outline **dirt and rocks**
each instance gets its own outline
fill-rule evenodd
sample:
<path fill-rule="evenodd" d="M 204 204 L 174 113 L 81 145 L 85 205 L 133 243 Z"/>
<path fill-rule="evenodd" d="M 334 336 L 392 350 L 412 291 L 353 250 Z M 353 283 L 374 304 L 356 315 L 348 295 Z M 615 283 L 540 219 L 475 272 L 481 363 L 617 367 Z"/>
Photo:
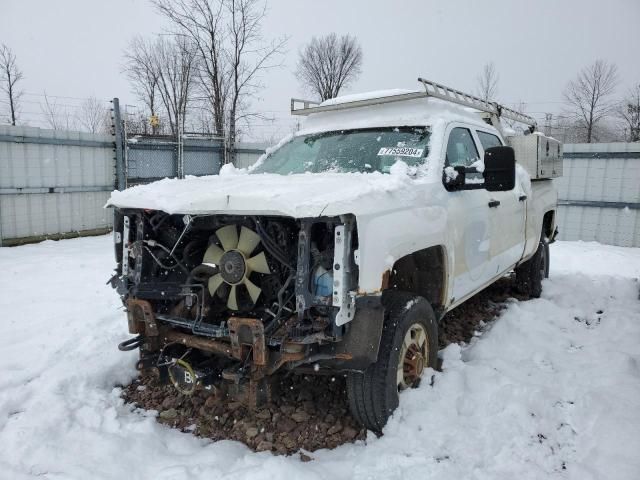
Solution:
<path fill-rule="evenodd" d="M 253 411 L 247 409 L 240 403 L 228 400 L 207 390 L 202 390 L 191 396 L 181 395 L 173 386 L 159 385 L 155 377 L 149 375 L 141 376 L 122 390 L 125 401 L 143 409 L 158 411 L 157 421 L 171 427 L 214 440 L 230 439 L 240 441 L 255 451 L 271 451 L 277 454 L 299 454 L 302 461 L 312 460 L 308 453 L 321 448 L 334 448 L 344 443 L 365 439 L 366 431 L 358 425 L 349 413 L 345 387 L 345 378 L 341 375 L 298 375 L 290 374 L 279 379 L 273 401 L 268 407 Z M 451 343 L 466 343 L 498 315 L 508 298 L 527 299 L 515 291 L 511 278 L 504 278 L 446 315 L 440 326 L 439 341 L 441 349 Z"/>

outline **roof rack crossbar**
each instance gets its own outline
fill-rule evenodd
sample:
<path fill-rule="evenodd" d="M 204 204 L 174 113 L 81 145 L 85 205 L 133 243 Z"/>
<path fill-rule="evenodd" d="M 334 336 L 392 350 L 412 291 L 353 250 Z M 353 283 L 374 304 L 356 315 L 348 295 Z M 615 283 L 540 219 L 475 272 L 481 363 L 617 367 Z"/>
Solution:
<path fill-rule="evenodd" d="M 499 123 L 498 119 L 502 117 L 526 124 L 532 128 L 536 127 L 536 120 L 532 117 L 519 112 L 515 110 L 464 92 L 418 77 L 419 82 L 423 84 L 425 91 L 420 91 L 380 97 L 358 100 L 330 105 L 322 105 L 316 101 L 291 98 L 291 115 L 308 115 L 312 113 L 341 110 L 408 100 L 419 98 L 432 97 L 481 111 L 493 117 L 492 123 Z"/>
<path fill-rule="evenodd" d="M 506 118 L 533 126 L 536 126 L 536 121 L 533 117 L 520 113 L 515 110 L 481 98 L 419 77 L 418 81 L 422 83 L 428 96 L 430 96 L 455 103 L 464 106 L 469 107 L 491 114 Z"/>
<path fill-rule="evenodd" d="M 293 112 L 298 112 L 302 110 L 311 108 L 315 108 L 320 105 L 319 101 L 308 100 L 293 98 L 291 98 L 291 114 L 296 114 Z M 295 107 L 299 104 L 303 104 L 302 109 L 298 109 Z"/>
<path fill-rule="evenodd" d="M 427 92 L 413 92 L 387 96 L 359 100 L 329 105 L 319 105 L 319 102 L 309 100 L 291 99 L 291 115 L 307 115 L 320 112 L 342 110 L 352 108 L 382 104 L 387 103 L 403 101 L 418 98 L 424 98 L 428 96 Z M 299 104 L 303 104 L 303 108 L 295 108 Z"/>

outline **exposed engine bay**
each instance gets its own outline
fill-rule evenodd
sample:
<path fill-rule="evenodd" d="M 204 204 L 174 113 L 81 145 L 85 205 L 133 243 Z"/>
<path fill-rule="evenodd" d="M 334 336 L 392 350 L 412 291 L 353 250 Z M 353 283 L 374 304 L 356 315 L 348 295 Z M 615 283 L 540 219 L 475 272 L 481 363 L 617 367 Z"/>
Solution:
<path fill-rule="evenodd" d="M 197 385 L 210 386 L 221 378 L 228 380 L 233 394 L 251 405 L 267 400 L 268 389 L 261 380 L 283 367 L 296 368 L 318 361 L 348 361 L 351 355 L 336 347 L 348 330 L 356 312 L 357 260 L 357 234 L 353 217 L 295 219 L 283 217 L 212 215 L 172 215 L 159 211 L 121 209 L 115 212 L 114 234 L 117 270 L 111 281 L 127 308 L 130 333 L 139 335 L 121 344 L 120 350 L 140 349 L 139 369 L 157 368 L 161 376 L 186 394 L 191 393 Z"/>

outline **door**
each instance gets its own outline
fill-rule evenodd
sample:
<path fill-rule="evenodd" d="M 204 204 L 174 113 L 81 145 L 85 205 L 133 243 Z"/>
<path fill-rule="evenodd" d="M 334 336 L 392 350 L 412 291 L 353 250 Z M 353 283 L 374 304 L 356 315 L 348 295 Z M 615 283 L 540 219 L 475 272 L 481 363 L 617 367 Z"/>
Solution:
<path fill-rule="evenodd" d="M 494 277 L 502 274 L 511 269 L 522 257 L 525 246 L 525 219 L 527 199 L 519 185 L 516 177 L 516 188 L 509 191 L 493 192 L 488 192 L 489 199 L 491 248 L 490 255 L 490 269 Z M 484 158 L 484 152 L 487 148 L 504 145 L 499 137 L 493 133 L 479 129 L 475 130 L 481 150 L 481 154 Z"/>
<path fill-rule="evenodd" d="M 490 259 L 491 243 L 489 201 L 488 192 L 483 189 L 471 189 L 473 190 L 452 191 L 448 192 L 448 232 L 453 249 L 453 283 L 449 300 L 451 304 L 462 300 L 486 283 L 488 263 Z M 480 152 L 471 129 L 460 124 L 454 124 L 449 127 L 443 179 L 445 186 L 448 172 L 447 167 L 462 166 L 469 166 L 480 158 Z M 468 175 L 471 182 L 477 182 L 476 175 Z"/>

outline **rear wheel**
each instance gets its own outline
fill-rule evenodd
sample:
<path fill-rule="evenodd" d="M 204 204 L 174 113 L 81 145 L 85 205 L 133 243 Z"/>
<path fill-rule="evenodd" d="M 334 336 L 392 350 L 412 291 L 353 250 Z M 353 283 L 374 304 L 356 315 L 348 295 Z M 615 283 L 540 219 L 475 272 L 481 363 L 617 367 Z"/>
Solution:
<path fill-rule="evenodd" d="M 383 427 L 399 403 L 399 394 L 404 390 L 418 386 L 424 370 L 429 367 L 435 367 L 437 361 L 438 345 L 437 323 L 431 306 L 424 298 L 403 292 L 389 292 L 384 295 L 383 300 L 385 307 L 385 319 L 377 361 L 362 372 L 351 372 L 347 378 L 347 390 L 351 412 L 355 418 L 367 428 L 377 433 L 381 433 Z"/>
<path fill-rule="evenodd" d="M 543 236 L 541 239 L 536 252 L 533 257 L 519 266 L 515 269 L 516 275 L 516 283 L 518 291 L 531 297 L 536 298 L 540 297 L 542 290 L 542 280 L 549 277 L 549 266 L 550 262 L 549 243 L 547 238 Z"/>

